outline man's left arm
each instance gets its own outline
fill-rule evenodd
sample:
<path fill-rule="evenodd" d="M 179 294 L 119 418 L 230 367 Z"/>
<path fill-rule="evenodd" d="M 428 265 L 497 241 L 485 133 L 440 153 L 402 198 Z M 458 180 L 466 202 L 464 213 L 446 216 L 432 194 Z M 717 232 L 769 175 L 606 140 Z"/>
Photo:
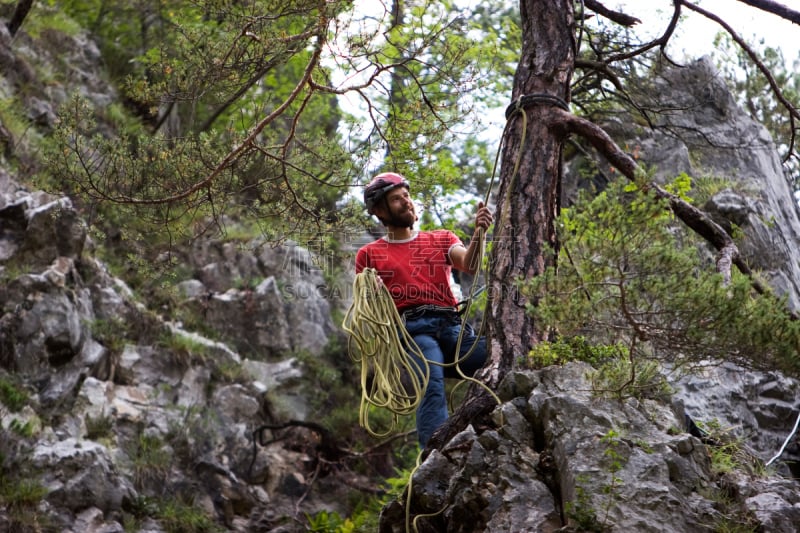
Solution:
<path fill-rule="evenodd" d="M 478 209 L 475 218 L 475 230 L 468 247 L 461 245 L 453 246 L 450 252 L 450 259 L 454 267 L 459 270 L 473 274 L 477 271 L 480 264 L 481 257 L 480 242 L 480 230 L 486 231 L 493 221 L 493 216 L 490 210 L 482 202 L 478 204 Z"/>

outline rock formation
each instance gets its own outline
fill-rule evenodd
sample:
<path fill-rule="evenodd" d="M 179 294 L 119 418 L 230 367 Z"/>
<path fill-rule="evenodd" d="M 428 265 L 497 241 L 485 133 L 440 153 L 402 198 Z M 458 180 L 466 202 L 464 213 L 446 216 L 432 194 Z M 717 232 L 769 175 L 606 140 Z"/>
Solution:
<path fill-rule="evenodd" d="M 165 501 L 202 510 L 215 526 L 237 532 L 306 531 L 302 518 L 324 511 L 346 513 L 348 492 L 389 474 L 376 456 L 368 457 L 373 477 L 338 467 L 348 451 L 317 419 L 311 398 L 333 391 L 306 383 L 311 361 L 324 360 L 340 336 L 313 251 L 292 243 L 273 248 L 259 238 L 241 242 L 207 239 L 182 252 L 188 275 L 178 281 L 178 310 L 203 322 L 186 323 L 168 309 L 152 308 L 96 257 L 83 219 L 69 198 L 27 189 L 4 154 L 0 159 L 0 462 L 4 478 L 0 531 L 54 531 L 90 533 L 170 531 L 170 515 L 152 511 Z M 431 514 L 419 520 L 419 531 L 486 532 L 579 530 L 650 531 L 711 531 L 742 524 L 755 530 L 789 533 L 800 521 L 800 492 L 783 461 L 799 455 L 795 439 L 775 468 L 763 468 L 792 427 L 800 398 L 797 382 L 778 375 L 749 373 L 726 366 L 684 380 L 671 398 L 605 399 L 592 396 L 585 365 L 571 364 L 537 371 L 512 371 L 498 392 L 502 401 L 488 419 L 477 421 L 418 467 L 409 486 L 412 515 Z M 700 128 L 726 148 L 724 155 L 683 144 L 674 138 L 638 131 L 642 149 L 666 176 L 679 172 L 720 172 L 745 179 L 743 186 L 715 195 L 708 204 L 720 218 L 744 228 L 748 257 L 763 259 L 772 281 L 796 306 L 800 279 L 797 245 L 800 228 L 771 143 L 761 127 L 741 116 L 707 67 L 681 72 L 704 97 L 691 114 L 672 117 L 669 127 Z M 2 91 L 35 81 L 34 61 L 56 68 L 47 39 L 57 39 L 66 79 L 98 104 L 118 98 L 103 79 L 97 48 L 85 37 L 49 36 L 38 42 L 21 33 L 14 46 L 0 23 L 0 61 L 15 68 L 2 70 Z M 28 102 L 39 127 L 48 128 L 68 90 L 52 87 Z M 714 442 L 692 429 L 693 419 L 737 428 L 731 442 Z M 384 508 L 382 531 L 406 531 L 405 500 L 397 500 Z M 340 345 L 329 364 L 345 375 L 346 355 Z M 747 146 L 725 145 L 731 138 L 750 140 Z M 200 333 L 199 323 L 215 335 Z"/>

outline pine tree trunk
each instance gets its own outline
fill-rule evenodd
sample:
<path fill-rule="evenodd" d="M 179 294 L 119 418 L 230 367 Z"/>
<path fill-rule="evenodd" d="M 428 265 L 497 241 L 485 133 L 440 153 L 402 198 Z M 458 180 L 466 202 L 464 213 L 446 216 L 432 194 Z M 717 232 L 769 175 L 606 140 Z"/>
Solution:
<path fill-rule="evenodd" d="M 544 332 L 539 330 L 525 311 L 527 301 L 516 288 L 516 281 L 539 275 L 553 259 L 548 247 L 556 246 L 555 219 L 557 214 L 561 172 L 561 154 L 564 138 L 548 125 L 553 122 L 554 101 L 569 101 L 569 87 L 574 68 L 575 49 L 573 4 L 571 0 L 520 0 L 523 44 L 512 92 L 512 102 L 520 101 L 528 122 L 524 139 L 522 111 L 511 116 L 502 152 L 502 168 L 492 254 L 489 314 L 492 362 L 488 366 L 488 382 L 496 386 L 518 358 L 526 356 L 531 347 L 541 340 Z M 519 167 L 517 175 L 511 175 L 518 161 Z"/>
<path fill-rule="evenodd" d="M 555 220 L 558 208 L 561 156 L 564 137 L 558 134 L 563 128 L 549 127 L 557 120 L 551 104 L 555 100 L 569 101 L 569 86 L 574 67 L 574 14 L 571 0 L 521 0 L 523 47 L 512 93 L 512 102 L 526 95 L 547 95 L 523 106 L 528 121 L 524 140 L 522 114 L 518 113 L 513 117 L 503 144 L 501 180 L 494 230 L 489 287 L 489 314 L 490 358 L 480 376 L 494 390 L 519 357 L 524 357 L 543 336 L 526 312 L 526 300 L 521 298 L 516 288 L 516 280 L 540 275 L 553 260 L 547 249 L 556 245 Z M 449 420 L 430 439 L 428 449 L 440 448 L 469 424 L 479 424 L 496 406 L 495 400 L 482 388 L 473 386 L 463 403 Z M 518 175 L 511 175 L 519 157 Z"/>
<path fill-rule="evenodd" d="M 32 8 L 33 0 L 19 0 L 11 20 L 7 23 L 7 27 L 11 36 L 14 36 L 22 24 L 24 20 Z"/>

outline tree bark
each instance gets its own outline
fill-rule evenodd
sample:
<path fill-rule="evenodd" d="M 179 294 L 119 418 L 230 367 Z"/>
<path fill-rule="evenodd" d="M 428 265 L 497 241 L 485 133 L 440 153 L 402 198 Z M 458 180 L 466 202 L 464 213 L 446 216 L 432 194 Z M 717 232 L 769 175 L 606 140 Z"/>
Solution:
<path fill-rule="evenodd" d="M 556 103 L 569 101 L 570 83 L 574 68 L 575 50 L 573 2 L 566 0 L 521 0 L 522 52 L 512 91 L 512 102 L 519 102 L 510 114 L 503 145 L 500 179 L 489 285 L 489 305 L 490 363 L 486 365 L 484 378 L 490 386 L 496 387 L 517 358 L 525 357 L 532 346 L 543 339 L 544 332 L 538 331 L 526 309 L 530 303 L 517 288 L 518 281 L 542 274 L 547 266 L 554 263 L 552 251 L 557 247 L 555 227 L 561 174 L 561 156 L 564 137 L 549 126 L 560 111 Z"/>
<path fill-rule="evenodd" d="M 11 36 L 14 36 L 22 24 L 32 7 L 33 0 L 19 0 L 11 20 L 7 23 L 7 27 Z"/>

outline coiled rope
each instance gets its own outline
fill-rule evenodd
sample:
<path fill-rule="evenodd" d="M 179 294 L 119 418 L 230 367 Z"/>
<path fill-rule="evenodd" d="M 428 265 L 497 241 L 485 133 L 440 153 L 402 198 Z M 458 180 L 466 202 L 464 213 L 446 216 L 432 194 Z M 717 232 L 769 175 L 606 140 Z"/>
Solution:
<path fill-rule="evenodd" d="M 359 423 L 371 436 L 384 437 L 390 434 L 397 425 L 399 417 L 414 413 L 420 402 L 429 379 L 430 371 L 426 358 L 406 329 L 388 290 L 374 269 L 368 268 L 356 275 L 353 285 L 353 301 L 344 318 L 342 328 L 349 334 L 348 351 L 352 360 L 361 365 L 361 403 L 359 411 Z M 392 413 L 391 427 L 383 431 L 375 430 L 369 421 L 371 407 L 384 408 Z"/>
<path fill-rule="evenodd" d="M 399 417 L 413 414 L 422 400 L 430 375 L 430 364 L 446 367 L 455 367 L 460 379 L 483 386 L 499 402 L 499 398 L 482 382 L 463 373 L 459 364 L 470 356 L 475 348 L 475 344 L 462 356 L 449 363 L 429 362 L 408 331 L 386 287 L 378 276 L 375 269 L 368 268 L 356 275 L 353 285 L 353 301 L 342 322 L 342 329 L 349 334 L 348 352 L 352 360 L 360 366 L 361 402 L 359 410 L 359 424 L 373 437 L 386 437 L 397 427 Z M 371 408 L 382 408 L 388 410 L 392 415 L 390 427 L 381 431 L 372 426 L 369 420 Z M 455 353 L 460 353 L 466 316 L 465 311 Z"/>

